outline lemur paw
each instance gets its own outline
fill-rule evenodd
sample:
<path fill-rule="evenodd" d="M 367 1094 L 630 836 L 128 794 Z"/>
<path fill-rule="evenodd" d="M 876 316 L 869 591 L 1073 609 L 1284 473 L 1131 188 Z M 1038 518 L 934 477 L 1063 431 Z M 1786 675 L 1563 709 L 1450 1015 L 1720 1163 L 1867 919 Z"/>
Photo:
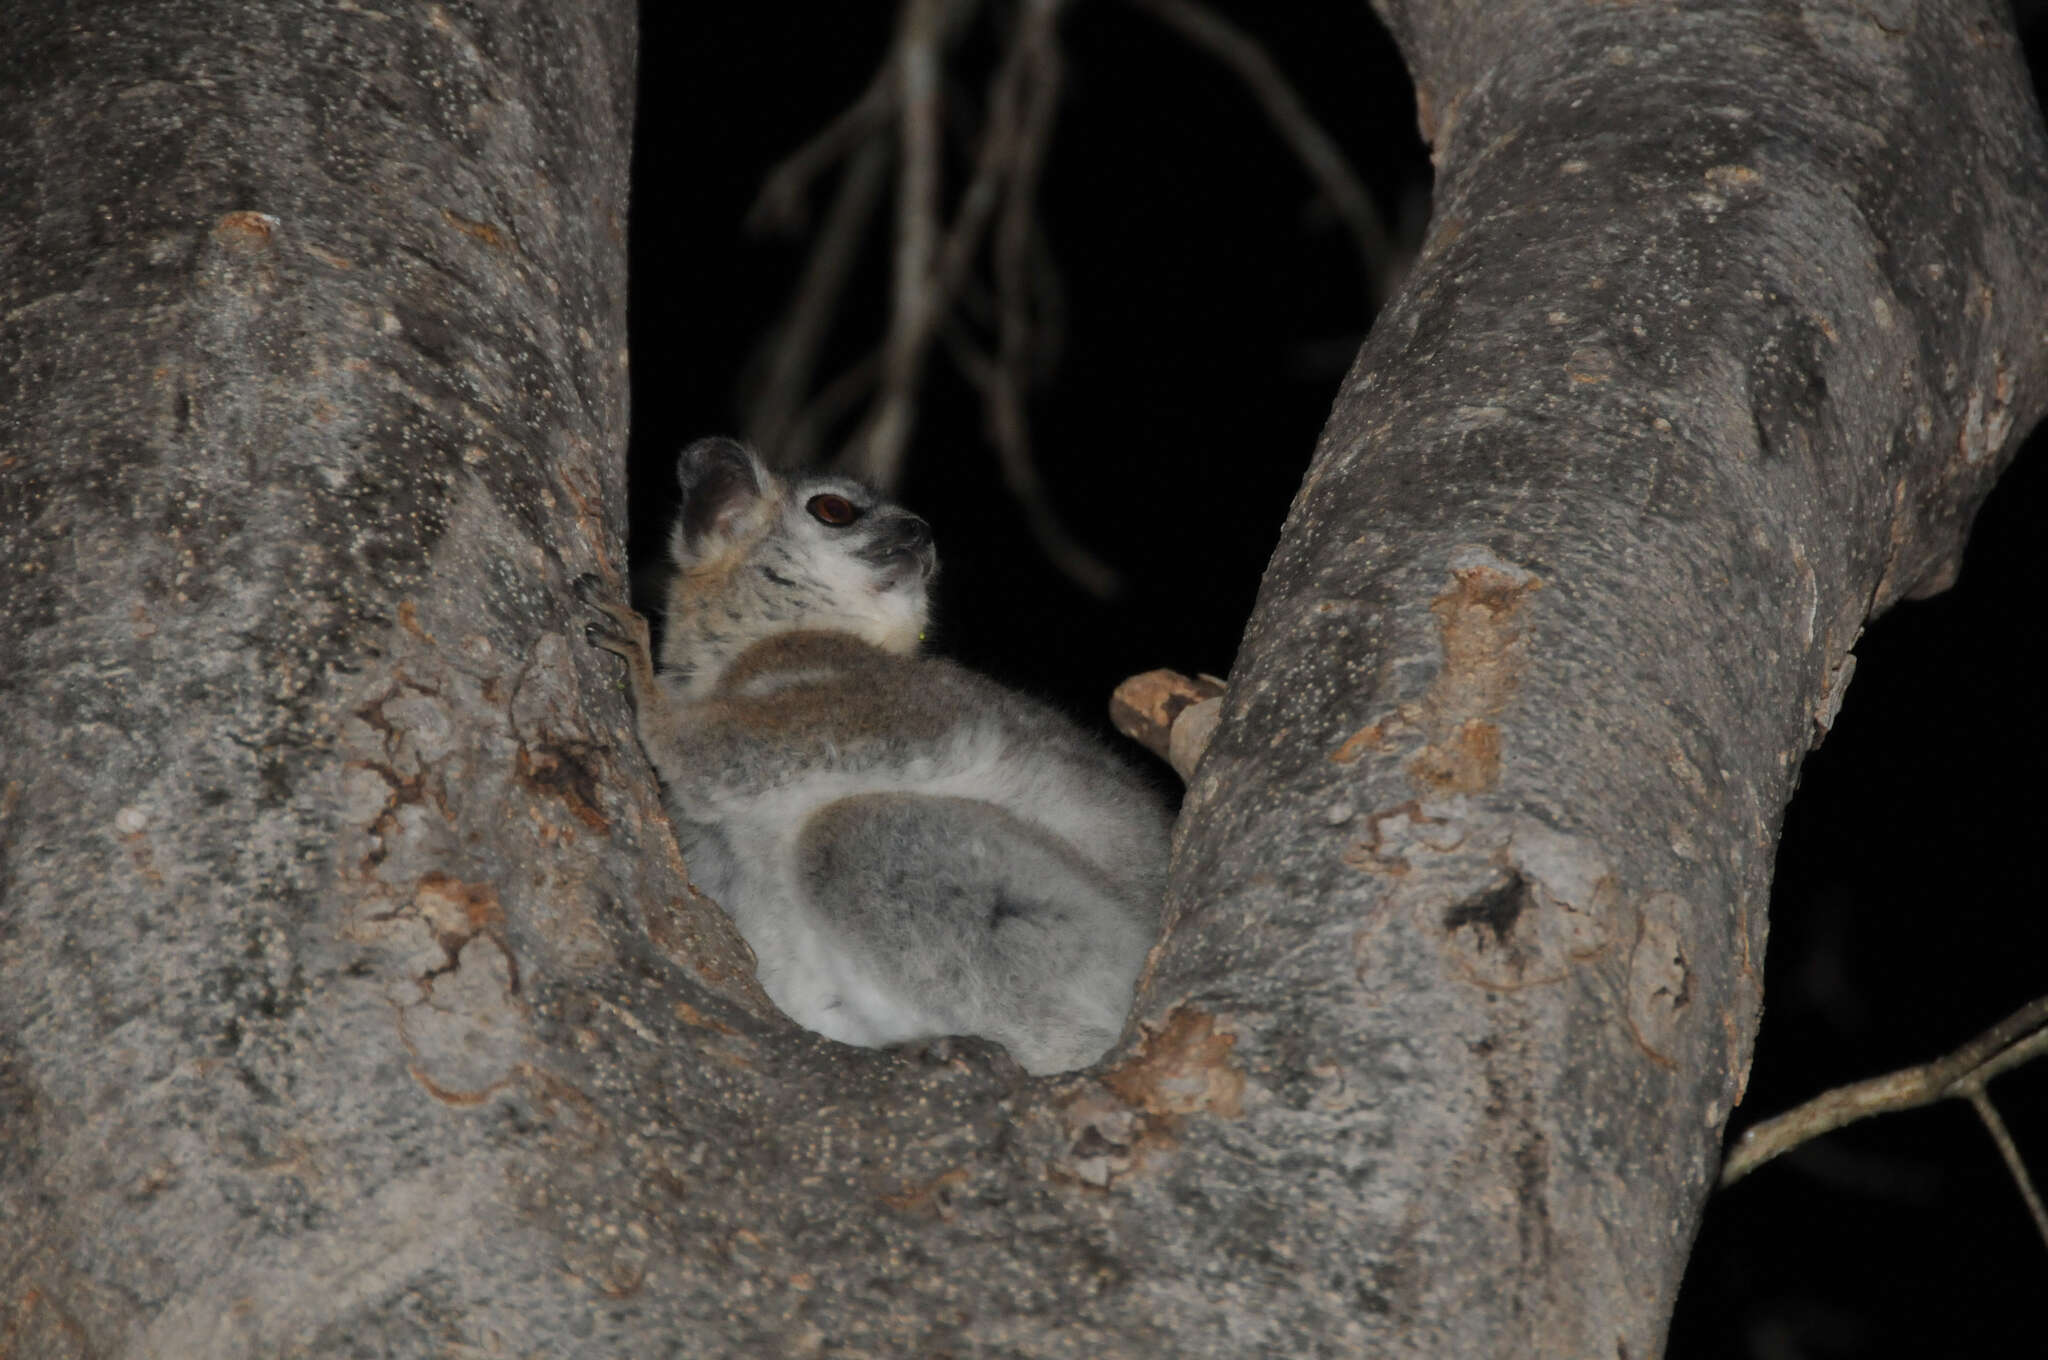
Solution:
<path fill-rule="evenodd" d="M 573 580 L 572 589 L 579 601 L 599 614 L 600 620 L 586 621 L 584 632 L 587 641 L 592 645 L 632 661 L 649 653 L 650 637 L 646 620 L 634 610 L 607 598 L 604 583 L 595 574 L 585 573 Z"/>

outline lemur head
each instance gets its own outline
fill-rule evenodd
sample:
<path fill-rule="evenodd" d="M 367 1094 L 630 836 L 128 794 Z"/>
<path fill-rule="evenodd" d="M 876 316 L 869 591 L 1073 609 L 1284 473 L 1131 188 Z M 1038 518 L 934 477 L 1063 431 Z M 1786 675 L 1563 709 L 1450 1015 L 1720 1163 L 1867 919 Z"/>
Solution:
<path fill-rule="evenodd" d="M 709 689 L 726 664 L 755 641 L 780 633 L 814 630 L 846 631 L 890 652 L 914 652 L 929 618 L 929 586 L 938 564 L 928 523 L 853 479 L 809 475 L 787 482 L 771 473 L 756 455 L 732 439 L 716 438 L 694 442 L 680 455 L 677 472 L 684 500 L 670 537 L 670 554 L 678 569 L 670 588 L 663 653 L 664 666 L 693 690 Z"/>

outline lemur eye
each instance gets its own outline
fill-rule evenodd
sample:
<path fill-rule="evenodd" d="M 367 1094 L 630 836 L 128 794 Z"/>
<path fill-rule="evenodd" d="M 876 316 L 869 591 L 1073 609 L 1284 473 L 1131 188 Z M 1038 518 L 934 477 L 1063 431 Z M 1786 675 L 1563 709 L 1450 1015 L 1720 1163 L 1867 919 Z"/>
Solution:
<path fill-rule="evenodd" d="M 851 502 L 842 496 L 827 493 L 812 497 L 807 503 L 806 508 L 812 516 L 824 524 L 834 527 L 844 527 L 853 523 L 861 517 L 862 511 Z"/>

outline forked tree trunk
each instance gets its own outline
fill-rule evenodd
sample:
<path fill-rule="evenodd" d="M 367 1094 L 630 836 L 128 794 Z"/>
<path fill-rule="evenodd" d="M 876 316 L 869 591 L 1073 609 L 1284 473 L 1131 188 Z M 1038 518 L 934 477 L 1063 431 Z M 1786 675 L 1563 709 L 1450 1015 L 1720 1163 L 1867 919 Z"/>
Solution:
<path fill-rule="evenodd" d="M 3 36 L 0 531 L 0 1354 L 51 1356 L 866 1354 L 1643 1356 L 1655 1353 L 1754 1032 L 1770 862 L 1781 811 L 1870 612 L 1949 576 L 1971 513 L 2044 401 L 2044 141 L 2007 23 L 1988 3 L 1667 6 L 1383 0 L 1418 82 L 1440 179 L 1428 247 L 1345 384 L 1251 621 L 1224 724 L 1190 795 L 1169 909 L 1129 1043 L 1095 1073 L 1031 1082 L 981 1044 L 940 1062 L 831 1047 L 772 1016 L 723 918 L 688 895 L 607 658 L 584 648 L 566 584 L 583 570 L 619 572 L 623 242 L 631 9 L 614 5 L 72 4 L 12 7 Z"/>

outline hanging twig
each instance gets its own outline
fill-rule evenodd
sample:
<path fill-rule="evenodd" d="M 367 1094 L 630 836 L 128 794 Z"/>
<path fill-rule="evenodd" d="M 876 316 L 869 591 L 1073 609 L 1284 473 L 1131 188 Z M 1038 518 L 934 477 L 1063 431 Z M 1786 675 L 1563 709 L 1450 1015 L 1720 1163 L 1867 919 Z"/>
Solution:
<path fill-rule="evenodd" d="M 818 451 L 825 443 L 832 426 L 873 392 L 880 379 L 880 354 L 875 353 L 850 366 L 830 381 L 785 424 L 781 445 L 785 460 L 781 465 L 793 468 L 816 466 Z"/>
<path fill-rule="evenodd" d="M 883 351 L 883 384 L 871 418 L 857 441 L 855 469 L 879 486 L 892 489 L 900 479 L 901 463 L 914 415 L 923 355 L 935 311 L 930 285 L 939 230 L 940 90 L 940 38 L 944 0 L 906 0 L 896 51 L 898 138 L 901 148 L 892 273 L 890 330 Z"/>
<path fill-rule="evenodd" d="M 900 270 L 907 256 L 899 243 L 896 285 L 889 338 L 885 345 L 883 388 L 873 412 L 840 461 L 849 470 L 887 489 L 897 483 L 912 423 L 926 354 L 965 279 L 1013 169 L 1024 80 L 1040 52 L 1051 45 L 1058 0 L 1034 0 L 1020 16 L 994 81 L 976 163 L 951 225 L 919 287 Z"/>
<path fill-rule="evenodd" d="M 1029 253 L 1035 238 L 1037 190 L 1063 75 L 1056 43 L 1050 41 L 1051 22 L 1059 0 L 1029 0 L 1044 16 L 1047 39 L 1034 44 L 1028 97 L 1019 117 L 1014 153 L 995 242 L 999 349 L 983 389 L 991 438 L 997 449 L 1006 486 L 1025 512 L 1027 522 L 1042 551 L 1067 576 L 1097 598 L 1111 598 L 1122 586 L 1117 574 L 1070 535 L 1054 511 L 1032 454 L 1026 399 L 1034 360 Z"/>
<path fill-rule="evenodd" d="M 2048 1244 L 2048 1215 L 2012 1140 L 1987 1097 L 1986 1085 L 1994 1076 L 2048 1052 L 2048 996 L 2029 1004 L 1942 1059 L 1829 1090 L 1788 1112 L 1752 1126 L 1742 1134 L 1725 1160 L 1720 1183 L 1727 1187 L 1766 1162 L 1813 1139 L 1863 1118 L 1921 1107 L 1947 1097 L 1969 1100 L 1997 1145 L 2044 1240 Z"/>
<path fill-rule="evenodd" d="M 860 147 L 870 144 L 887 125 L 901 85 L 894 77 L 893 60 L 883 66 L 859 97 L 814 136 L 769 172 L 745 220 L 750 230 L 788 229 L 801 221 L 803 200 L 812 181 Z"/>
<path fill-rule="evenodd" d="M 1964 1092 L 1996 1146 L 2026 1205 L 2044 1244 L 2048 1246 L 2048 1209 L 2043 1203 L 2019 1154 L 2017 1146 L 1985 1091 L 1978 1085 Z"/>
<path fill-rule="evenodd" d="M 1273 125 L 1320 188 L 1350 232 L 1359 255 L 1368 305 L 1376 308 L 1398 281 L 1394 276 L 1396 256 L 1389 235 L 1369 195 L 1333 139 L 1313 117 L 1260 43 L 1197 0 L 1132 0 L 1136 4 L 1228 66 L 1249 89 Z"/>
<path fill-rule="evenodd" d="M 746 403 L 745 428 L 749 439 L 773 465 L 786 468 L 807 464 L 816 451 L 812 437 L 822 423 L 815 408 L 824 402 L 823 394 L 809 402 L 804 399 L 814 379 L 816 364 L 863 235 L 880 199 L 893 143 L 878 136 L 854 151 L 787 313 L 770 334 L 755 363 L 766 370 Z"/>
<path fill-rule="evenodd" d="M 836 463 L 887 490 L 898 484 L 914 423 L 929 349 L 942 337 L 983 397 L 986 426 L 1003 478 L 1041 549 L 1063 573 L 1100 598 L 1121 588 L 1117 574 L 1070 535 L 1055 513 L 1032 451 L 1027 396 L 1060 339 L 1061 307 L 1036 210 L 1040 176 L 1063 78 L 1056 28 L 1066 0 L 1022 0 L 989 90 L 973 161 L 949 223 L 944 221 L 941 170 L 941 65 L 951 31 L 976 8 L 972 0 L 904 0 L 886 66 L 859 99 L 769 176 L 755 211 L 756 220 L 793 219 L 813 181 L 842 158 L 850 160 L 792 303 L 758 365 L 763 376 L 747 407 L 746 427 L 752 440 L 780 466 L 807 463 L 848 405 L 867 389 L 875 395 Z M 880 199 L 880 181 L 892 154 L 898 165 L 888 327 L 876 354 L 806 401 L 865 226 Z M 991 232 L 993 354 L 978 352 L 954 317 Z"/>

